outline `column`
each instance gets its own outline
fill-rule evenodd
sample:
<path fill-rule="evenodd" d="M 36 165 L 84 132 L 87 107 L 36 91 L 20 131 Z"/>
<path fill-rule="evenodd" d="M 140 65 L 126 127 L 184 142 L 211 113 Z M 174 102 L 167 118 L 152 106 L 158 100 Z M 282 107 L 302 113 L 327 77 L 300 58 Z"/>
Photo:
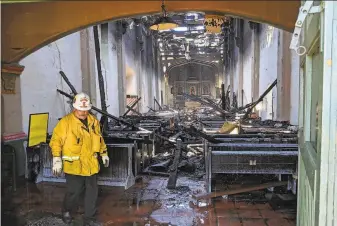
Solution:
<path fill-rule="evenodd" d="M 126 109 L 126 105 L 125 84 L 125 65 L 124 58 L 123 53 L 124 55 L 123 35 L 123 29 L 122 24 L 119 20 L 116 24 L 115 39 L 117 54 L 117 61 L 118 77 L 117 82 L 118 80 L 118 94 L 119 102 L 118 100 L 119 110 L 119 115 L 123 115 Z"/>
<path fill-rule="evenodd" d="M 27 139 L 27 135 L 23 132 L 22 127 L 22 110 L 21 97 L 20 76 L 25 67 L 18 64 L 2 64 L 1 71 L 2 88 L 1 95 L 1 141 L 14 147 L 16 156 L 16 166 L 17 176 L 24 176 L 25 174 L 26 159 L 25 156 L 25 149 L 24 144 Z"/>
<path fill-rule="evenodd" d="M 101 25 L 101 49 L 102 71 L 105 82 L 106 98 L 107 108 L 108 112 L 116 116 L 120 116 L 119 92 L 117 92 L 119 84 L 118 79 L 118 70 L 117 53 L 117 49 L 115 37 L 114 38 L 115 23 L 107 23 Z"/>
<path fill-rule="evenodd" d="M 91 101 L 95 106 L 100 107 L 100 102 L 97 98 L 97 92 L 96 81 L 97 77 L 95 55 L 95 49 L 94 42 L 93 29 L 92 28 L 88 28 L 81 31 L 80 30 L 81 46 L 81 58 L 82 80 L 82 90 L 78 90 L 78 92 L 81 91 L 86 93 L 90 96 L 91 100 Z"/>
<path fill-rule="evenodd" d="M 291 53 L 289 47 L 291 39 L 291 34 L 285 31 L 280 30 L 278 52 L 278 58 L 277 81 L 278 79 L 277 88 L 277 103 L 276 118 L 277 120 L 286 121 L 290 120 L 290 99 L 291 89 L 290 91 L 291 85 Z"/>

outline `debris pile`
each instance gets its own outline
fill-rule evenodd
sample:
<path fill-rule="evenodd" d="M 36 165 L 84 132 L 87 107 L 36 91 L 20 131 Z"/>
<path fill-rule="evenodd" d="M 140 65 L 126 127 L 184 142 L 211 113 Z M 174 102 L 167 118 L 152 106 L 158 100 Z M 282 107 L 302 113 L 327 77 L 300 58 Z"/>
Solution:
<path fill-rule="evenodd" d="M 154 107 L 148 107 L 149 111 L 145 113 L 138 112 L 136 107 L 141 97 L 135 99 L 129 103 L 123 116 L 119 117 L 114 116 L 93 106 L 93 110 L 103 115 L 101 122 L 106 143 L 129 143 L 136 142 L 140 148 L 143 144 L 152 145 L 152 153 L 148 153 L 150 157 L 148 163 L 142 162 L 142 173 L 154 175 L 169 176 L 167 188 L 175 188 L 178 174 L 200 179 L 207 173 L 206 161 L 205 144 L 208 142 L 212 144 L 220 144 L 224 147 L 228 144 L 245 144 L 245 151 L 258 151 L 263 147 L 267 150 L 268 146 L 263 146 L 264 143 L 297 143 L 297 127 L 289 124 L 289 122 L 261 121 L 254 112 L 255 108 L 272 89 L 277 83 L 276 79 L 257 100 L 244 106 L 238 107 L 236 96 L 232 95 L 232 104 L 229 95 L 229 86 L 226 93 L 222 85 L 222 96 L 219 100 L 181 93 L 186 102 L 199 102 L 198 107 L 189 107 L 188 103 L 184 109 L 176 109 L 166 106 L 161 106 L 154 97 Z M 77 94 L 75 89 L 63 73 L 60 73 L 71 89 L 73 94 Z M 74 95 L 58 90 L 60 94 L 72 99 Z M 249 164 L 256 165 L 256 160 L 248 160 Z M 232 158 L 241 158 L 237 155 Z"/>

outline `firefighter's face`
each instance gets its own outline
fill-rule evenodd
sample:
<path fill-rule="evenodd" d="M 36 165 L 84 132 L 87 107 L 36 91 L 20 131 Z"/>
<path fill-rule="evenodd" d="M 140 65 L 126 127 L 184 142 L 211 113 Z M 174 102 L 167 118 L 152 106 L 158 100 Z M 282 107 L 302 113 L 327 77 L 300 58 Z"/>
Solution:
<path fill-rule="evenodd" d="M 77 118 L 84 120 L 88 117 L 89 111 L 83 111 L 75 109 L 74 108 L 74 113 Z"/>

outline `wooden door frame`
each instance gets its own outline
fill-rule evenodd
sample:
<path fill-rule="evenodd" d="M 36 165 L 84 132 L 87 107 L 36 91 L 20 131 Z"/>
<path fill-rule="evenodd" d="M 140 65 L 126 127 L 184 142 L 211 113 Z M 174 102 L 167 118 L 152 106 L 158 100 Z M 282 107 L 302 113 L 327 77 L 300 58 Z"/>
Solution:
<path fill-rule="evenodd" d="M 337 213 L 337 188 L 336 184 L 337 178 L 337 166 L 336 162 L 337 154 L 336 144 L 337 136 L 336 130 L 337 112 L 337 65 L 332 63 L 337 61 L 337 3 L 334 1 L 325 1 L 324 20 L 324 34 L 323 71 L 323 85 L 322 108 L 322 122 L 321 145 L 320 161 L 319 208 L 319 215 L 318 219 L 319 225 L 330 226 L 336 225 Z"/>
<path fill-rule="evenodd" d="M 324 1 L 324 10 L 321 14 L 321 23 L 319 27 L 319 32 L 315 37 L 315 26 L 309 26 L 316 22 L 310 18 L 306 25 L 310 29 L 304 31 L 307 36 L 303 40 L 303 44 L 307 47 L 317 46 L 319 39 L 321 50 L 323 53 L 323 63 L 322 82 L 323 86 L 322 93 L 321 135 L 320 133 L 321 142 L 317 153 L 310 141 L 310 129 L 311 99 L 312 53 L 312 49 L 301 59 L 300 100 L 301 106 L 299 111 L 300 141 L 300 149 L 299 164 L 304 164 L 305 172 L 299 173 L 299 178 L 305 175 L 310 184 L 310 188 L 313 193 L 313 199 L 307 203 L 301 199 L 306 197 L 308 190 L 302 188 L 303 190 L 299 189 L 299 199 L 297 221 L 297 225 L 303 225 L 302 219 L 311 225 L 320 226 L 332 226 L 336 224 L 337 214 L 337 166 L 336 162 L 337 156 L 337 78 L 337 65 L 332 62 L 337 62 L 337 2 L 333 1 Z M 309 208 L 304 205 L 302 210 L 300 204 L 311 205 Z M 305 67 L 305 76 L 303 71 Z"/>

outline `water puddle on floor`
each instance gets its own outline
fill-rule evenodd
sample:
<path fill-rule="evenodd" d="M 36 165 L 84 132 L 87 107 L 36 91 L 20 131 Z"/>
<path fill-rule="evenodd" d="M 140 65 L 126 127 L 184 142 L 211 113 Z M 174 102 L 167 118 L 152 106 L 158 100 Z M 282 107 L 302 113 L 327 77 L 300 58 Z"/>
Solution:
<path fill-rule="evenodd" d="M 279 226 L 280 221 L 285 226 L 295 225 L 295 212 L 289 210 L 296 210 L 296 208 L 288 205 L 289 197 L 284 195 L 280 198 L 284 199 L 281 207 L 280 201 L 274 198 L 277 211 L 267 202 L 265 198 L 261 199 L 262 193 L 251 193 L 248 195 L 239 195 L 226 199 L 221 197 L 213 200 L 211 203 L 202 202 L 196 203 L 191 196 L 205 192 L 205 182 L 191 179 L 187 177 L 179 177 L 177 183 L 176 189 L 170 190 L 166 188 L 167 182 L 167 178 L 154 177 L 144 176 L 141 180 L 129 189 L 125 190 L 121 187 L 100 187 L 98 202 L 98 212 L 97 216 L 104 226 L 116 225 L 127 226 L 145 226 L 165 225 L 188 226 L 211 225 L 229 225 L 233 222 L 240 226 L 250 223 L 258 222 L 262 225 Z M 2 197 L 2 225 L 19 226 L 63 226 L 61 219 L 61 207 L 65 189 L 64 183 L 42 183 L 37 185 L 33 184 L 29 184 L 22 188 L 18 188 L 17 192 L 7 194 Z M 73 226 L 81 225 L 83 213 L 83 198 L 80 203 L 79 207 L 73 215 L 75 217 Z"/>

